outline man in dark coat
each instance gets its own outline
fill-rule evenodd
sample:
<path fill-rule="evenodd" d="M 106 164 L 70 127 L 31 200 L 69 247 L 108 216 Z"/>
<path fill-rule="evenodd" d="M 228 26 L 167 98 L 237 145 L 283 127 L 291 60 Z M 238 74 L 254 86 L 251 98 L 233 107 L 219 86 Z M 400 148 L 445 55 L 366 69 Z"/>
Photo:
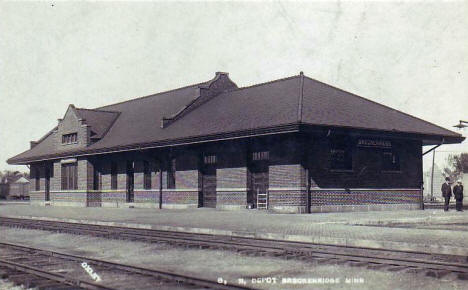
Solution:
<path fill-rule="evenodd" d="M 450 198 L 452 194 L 451 185 L 450 187 L 449 181 L 450 181 L 449 177 L 446 177 L 445 180 L 446 182 L 442 184 L 441 190 L 442 192 L 442 196 L 444 197 L 445 201 L 444 207 L 444 211 L 448 211 L 449 210 L 449 206 Z"/>
<path fill-rule="evenodd" d="M 458 179 L 457 183 L 458 184 L 454 186 L 453 191 L 454 196 L 456 200 L 456 210 L 459 211 L 463 211 L 463 186 L 460 179 L 459 181 Z"/>

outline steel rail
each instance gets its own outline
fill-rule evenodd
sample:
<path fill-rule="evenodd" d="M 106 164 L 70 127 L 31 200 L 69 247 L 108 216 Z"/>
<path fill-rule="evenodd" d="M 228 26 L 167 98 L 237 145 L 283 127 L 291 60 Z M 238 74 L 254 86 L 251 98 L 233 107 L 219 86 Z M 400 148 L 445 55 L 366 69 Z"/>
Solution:
<path fill-rule="evenodd" d="M 37 267 L 33 267 L 9 261 L 2 258 L 0 260 L 0 265 L 5 266 L 12 269 L 17 270 L 21 272 L 31 274 L 43 278 L 64 284 L 65 285 L 70 285 L 74 286 L 85 287 L 88 289 L 114 289 L 96 283 L 83 280 L 56 273 L 51 272 L 43 270 Z"/>
<path fill-rule="evenodd" d="M 81 230 L 82 233 L 98 236 L 103 236 L 150 242 L 165 242 L 187 246 L 198 246 L 208 248 L 235 250 L 239 252 L 257 251 L 263 255 L 281 256 L 310 259 L 319 258 L 319 259 L 342 260 L 353 262 L 365 262 L 375 264 L 384 264 L 392 266 L 403 266 L 413 268 L 421 268 L 429 270 L 444 271 L 448 270 L 457 273 L 468 274 L 468 265 L 460 263 L 436 261 L 403 257 L 390 257 L 391 254 L 423 255 L 433 257 L 425 253 L 356 247 L 315 244 L 296 242 L 249 238 L 222 236 L 216 236 L 205 234 L 198 234 L 164 231 L 106 226 L 69 223 L 63 222 L 14 219 L 19 227 L 25 225 L 22 221 L 34 228 L 44 224 L 50 226 L 49 230 L 53 230 L 76 233 L 77 228 L 86 228 Z M 355 250 L 368 251 L 363 254 L 337 253 L 337 251 Z M 329 248 L 329 251 L 322 249 L 317 251 L 316 247 L 323 248 Z M 0 221 L 0 226 L 2 223 L 3 217 Z M 372 256 L 368 252 L 374 252 Z"/>
<path fill-rule="evenodd" d="M 226 284 L 222 284 L 209 280 L 176 273 L 172 272 L 146 268 L 114 262 L 106 260 L 87 257 L 70 254 L 33 247 L 4 242 L 0 242 L 0 248 L 7 247 L 22 251 L 33 251 L 46 256 L 51 256 L 71 261 L 81 262 L 86 261 L 98 266 L 102 266 L 109 269 L 116 269 L 135 274 L 140 274 L 149 276 L 160 279 L 166 279 L 181 283 L 198 287 L 213 289 L 253 289 L 246 287 Z M 119 289 L 117 288 L 107 287 L 97 283 L 82 280 L 66 276 L 61 274 L 50 272 L 26 265 L 10 261 L 0 258 L 0 263 L 16 269 L 20 271 L 25 272 L 53 280 L 71 285 L 75 285 L 92 289 Z"/>

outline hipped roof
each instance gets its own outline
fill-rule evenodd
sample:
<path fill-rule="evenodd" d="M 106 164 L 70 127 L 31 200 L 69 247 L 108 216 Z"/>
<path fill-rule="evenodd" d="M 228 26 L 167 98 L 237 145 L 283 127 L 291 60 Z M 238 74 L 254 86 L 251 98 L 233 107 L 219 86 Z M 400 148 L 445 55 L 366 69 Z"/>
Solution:
<path fill-rule="evenodd" d="M 465 139 L 459 134 L 399 111 L 323 83 L 300 74 L 295 76 L 247 87 L 233 89 L 221 93 L 200 106 L 187 113 L 163 129 L 161 123 L 162 118 L 173 115 L 192 102 L 198 89 L 209 82 L 202 83 L 98 108 L 94 110 L 77 109 L 94 128 L 107 128 L 95 132 L 103 138 L 83 149 L 56 152 L 52 136 L 49 132 L 35 147 L 8 160 L 9 164 L 23 164 L 34 161 L 54 158 L 111 152 L 119 150 L 129 150 L 210 140 L 224 136 L 249 136 L 264 132 L 279 132 L 291 130 L 300 125 L 305 126 L 333 128 L 347 128 L 385 132 L 410 134 L 425 140 L 423 144 L 452 143 L 460 143 Z M 105 111 L 115 113 L 93 113 Z"/>

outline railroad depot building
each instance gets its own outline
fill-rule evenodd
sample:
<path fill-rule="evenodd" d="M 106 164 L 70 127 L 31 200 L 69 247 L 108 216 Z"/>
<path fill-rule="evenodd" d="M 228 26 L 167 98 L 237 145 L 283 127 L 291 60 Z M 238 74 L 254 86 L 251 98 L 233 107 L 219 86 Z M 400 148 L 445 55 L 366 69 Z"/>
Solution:
<path fill-rule="evenodd" d="M 210 81 L 94 109 L 83 109 L 70 105 L 56 127 L 36 142 L 31 142 L 30 149 L 8 160 L 9 164 L 28 164 L 31 171 L 30 199 L 32 204 L 40 204 L 103 207 L 144 207 L 167 208 L 209 207 L 223 209 L 266 209 L 279 212 L 317 212 L 351 210 L 368 210 L 402 208 L 420 208 L 422 199 L 422 146 L 459 143 L 465 140 L 461 135 L 438 126 L 299 74 L 295 76 L 247 87 L 240 88 L 224 73 L 218 72 Z"/>

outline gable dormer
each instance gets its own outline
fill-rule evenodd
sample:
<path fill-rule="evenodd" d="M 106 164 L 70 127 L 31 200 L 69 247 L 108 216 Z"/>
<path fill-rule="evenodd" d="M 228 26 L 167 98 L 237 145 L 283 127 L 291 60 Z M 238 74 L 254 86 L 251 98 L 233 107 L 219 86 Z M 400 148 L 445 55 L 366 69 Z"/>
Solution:
<path fill-rule="evenodd" d="M 58 124 L 57 129 L 53 132 L 55 139 L 56 148 L 59 150 L 67 150 L 81 148 L 88 146 L 90 143 L 90 126 L 86 124 L 84 119 L 80 116 L 77 110 L 73 104 L 70 104 L 63 118 L 58 120 Z"/>
<path fill-rule="evenodd" d="M 72 149 L 83 148 L 102 139 L 115 121 L 119 117 L 119 112 L 76 108 L 72 103 L 68 108 L 63 119 L 58 119 L 58 126 L 54 131 L 56 147 L 59 150 L 68 150 Z"/>

